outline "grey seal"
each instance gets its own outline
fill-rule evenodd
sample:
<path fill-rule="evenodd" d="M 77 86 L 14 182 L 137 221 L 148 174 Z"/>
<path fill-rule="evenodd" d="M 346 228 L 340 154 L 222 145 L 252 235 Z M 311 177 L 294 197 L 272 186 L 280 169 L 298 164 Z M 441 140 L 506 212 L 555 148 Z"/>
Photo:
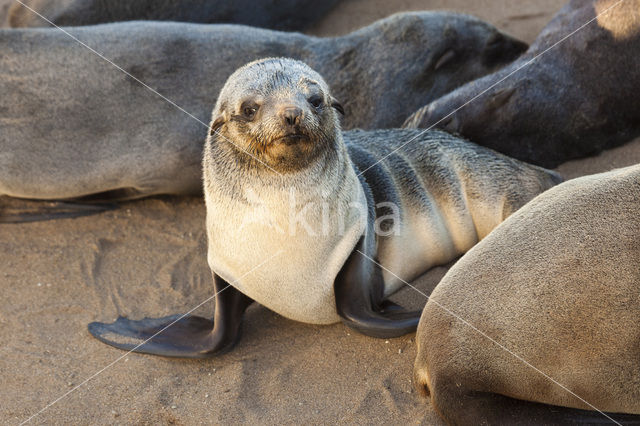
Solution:
<path fill-rule="evenodd" d="M 461 134 L 477 143 L 519 159 L 546 167 L 554 167 L 565 161 L 591 155 L 627 142 L 640 135 L 640 98 L 636 95 L 640 90 L 640 56 L 632 53 L 640 50 L 640 0 L 628 0 L 618 3 L 613 0 L 584 1 L 574 0 L 566 5 L 544 29 L 526 53 L 513 63 L 494 73 L 466 84 L 451 93 L 424 106 L 406 120 L 405 127 L 437 127 Z M 598 15 L 597 19 L 579 30 Z"/>
<path fill-rule="evenodd" d="M 79 26 L 135 20 L 151 20 L 202 23 L 233 23 L 278 30 L 301 31 L 321 19 L 337 4 L 338 0 L 315 1 L 305 0 L 256 1 L 246 0 L 227 1 L 223 0 L 85 0 L 21 0 L 27 7 L 17 2 L 10 0 L 11 4 L 6 6 L 5 17 L 0 16 L 0 26 L 17 28 L 22 27 L 48 27 L 50 24 L 29 9 L 32 9 L 58 26 Z"/>
<path fill-rule="evenodd" d="M 329 324 L 341 321 L 364 334 L 383 338 L 402 335 L 415 330 L 420 312 L 409 312 L 385 299 L 404 284 L 399 276 L 410 281 L 435 265 L 446 263 L 468 250 L 504 219 L 536 195 L 562 180 L 556 173 L 517 161 L 439 131 L 425 133 L 415 130 L 340 131 L 338 115 L 343 109 L 321 76 L 305 64 L 292 59 L 272 58 L 249 63 L 231 75 L 220 93 L 214 109 L 203 161 L 204 188 L 207 211 L 208 261 L 213 274 L 216 302 L 215 321 L 193 316 L 137 320 L 120 318 L 113 324 L 93 323 L 88 327 L 95 337 L 118 348 L 165 356 L 208 357 L 230 348 L 237 340 L 243 312 L 253 300 L 290 319 L 313 324 Z M 159 335 L 155 332 L 172 325 Z"/>
<path fill-rule="evenodd" d="M 417 333 L 418 352 L 415 363 L 414 380 L 420 391 L 430 395 L 433 407 L 449 424 L 591 424 L 612 423 L 594 408 L 623 424 L 638 424 L 640 420 L 640 328 L 640 237 L 640 165 L 570 180 L 540 195 L 506 220 L 459 260 L 438 284 L 424 310 Z M 485 334 L 513 353 L 509 353 L 478 332 Z M 563 385 L 565 389 L 546 378 L 541 372 Z M 513 354 L 531 364 L 527 365 Z"/>

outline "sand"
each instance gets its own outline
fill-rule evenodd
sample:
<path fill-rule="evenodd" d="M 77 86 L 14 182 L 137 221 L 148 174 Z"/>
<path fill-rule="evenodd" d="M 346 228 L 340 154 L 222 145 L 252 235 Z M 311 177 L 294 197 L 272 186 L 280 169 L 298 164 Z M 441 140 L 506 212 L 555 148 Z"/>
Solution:
<path fill-rule="evenodd" d="M 113 321 L 119 314 L 135 318 L 185 312 L 212 296 L 211 274 L 207 266 L 203 200 L 198 197 L 161 197 L 123 204 L 120 209 L 90 217 L 16 225 L 0 225 L 0 283 L 3 299 L 0 309 L 2 352 L 0 359 L 0 423 L 16 425 L 39 412 L 33 424 L 122 424 L 301 423 L 395 423 L 442 424 L 431 408 L 412 388 L 411 376 L 415 350 L 414 334 L 386 341 L 361 336 L 342 325 L 314 326 L 289 321 L 254 303 L 245 314 L 243 339 L 232 352 L 211 360 L 174 360 L 122 352 L 91 338 L 85 325 L 92 321 Z M 339 34 L 399 10 L 445 7 L 478 15 L 530 42 L 563 1 L 471 0 L 405 1 L 347 0 L 311 31 L 316 34 Z M 557 168 L 569 178 L 640 162 L 640 139 L 594 158 L 570 162 Z M 414 283 L 424 291 L 430 291 L 447 269 L 441 266 Z M 395 298 L 408 306 L 417 307 L 425 303 L 424 297 L 407 288 Z M 213 306 L 209 302 L 195 313 L 211 316 Z M 2 200 L 5 206 L 23 207 L 26 202 Z"/>

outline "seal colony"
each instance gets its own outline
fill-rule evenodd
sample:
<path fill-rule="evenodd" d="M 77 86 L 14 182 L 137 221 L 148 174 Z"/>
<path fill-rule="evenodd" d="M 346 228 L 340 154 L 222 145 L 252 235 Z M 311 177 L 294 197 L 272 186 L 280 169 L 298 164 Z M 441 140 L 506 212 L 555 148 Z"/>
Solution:
<path fill-rule="evenodd" d="M 640 327 L 640 218 L 638 214 L 640 195 L 640 165 L 630 167 L 568 181 L 540 195 L 501 224 L 453 266 L 434 290 L 424 310 L 417 333 L 418 352 L 415 363 L 414 383 L 424 394 L 430 394 L 432 406 L 450 424 L 608 424 L 610 420 L 593 409 L 597 408 L 623 424 L 640 424 Z M 579 396 L 582 401 L 468 326 L 474 326 Z M 463 318 L 466 324 L 452 316 L 446 309 Z"/>
<path fill-rule="evenodd" d="M 57 29 L 28 29 L 0 30 L 0 112 L 0 194 L 21 198 L 59 200 L 90 196 L 106 200 L 124 200 L 159 194 L 201 194 L 201 157 L 210 106 L 229 75 L 243 64 L 266 56 L 287 56 L 305 60 L 326 76 L 347 114 L 344 126 L 370 128 L 399 126 L 404 118 L 427 100 L 437 98 L 465 82 L 492 71 L 514 59 L 526 46 L 483 22 L 467 15 L 437 12 L 397 14 L 342 37 L 320 38 L 233 25 L 206 25 L 160 22 L 135 22 L 73 28 L 68 31 L 190 113 L 193 118 L 174 107 L 129 76 L 115 69 Z"/>
<path fill-rule="evenodd" d="M 208 261 L 214 275 L 215 321 L 193 316 L 177 316 L 137 321 L 120 318 L 113 324 L 91 323 L 88 330 L 101 341 L 122 349 L 158 355 L 196 358 L 212 356 L 230 348 L 238 339 L 242 314 L 253 300 L 290 319 L 318 325 L 341 322 L 365 334 L 377 337 L 399 336 L 415 330 L 419 315 L 390 302 L 385 297 L 435 265 L 446 263 L 464 253 L 519 207 L 562 179 L 554 172 L 531 166 L 439 131 L 424 133 L 416 130 L 352 131 L 342 135 L 337 114 L 344 111 L 321 76 L 305 64 L 292 59 L 272 58 L 252 62 L 234 72 L 223 87 L 214 109 L 203 161 L 205 198 L 207 207 Z"/>
<path fill-rule="evenodd" d="M 297 31 L 303 30 L 326 15 L 339 1 L 329 0 L 320 2 L 308 0 L 294 0 L 264 1 L 240 0 L 229 1 L 219 0 L 39 0 L 20 0 L 27 6 L 42 15 L 54 24 L 60 26 L 79 26 L 131 20 L 162 20 L 201 23 L 233 23 L 280 30 Z M 36 14 L 19 3 L 9 0 L 11 4 L 6 7 L 6 16 L 0 16 L 0 26 L 14 27 L 48 27 L 48 23 Z"/>
<path fill-rule="evenodd" d="M 475 142 L 521 160 L 547 167 L 554 167 L 565 161 L 595 154 L 625 143 L 640 135 L 640 55 L 629 54 L 640 50 L 640 0 L 625 0 L 618 4 L 613 0 L 573 0 L 564 7 L 544 29 L 526 53 L 510 65 L 492 74 L 469 83 L 418 110 L 405 123 L 405 127 L 437 127 L 458 133 Z M 593 19 L 596 19 L 566 39 L 567 34 Z M 533 62 L 505 80 L 500 81 L 541 54 Z M 451 115 L 451 113 L 487 89 L 489 90 Z"/>

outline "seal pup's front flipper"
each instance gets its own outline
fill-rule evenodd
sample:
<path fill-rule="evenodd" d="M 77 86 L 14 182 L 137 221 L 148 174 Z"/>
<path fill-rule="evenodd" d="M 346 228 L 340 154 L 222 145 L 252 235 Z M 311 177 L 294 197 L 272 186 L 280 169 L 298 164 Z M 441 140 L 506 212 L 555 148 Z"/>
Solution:
<path fill-rule="evenodd" d="M 334 287 L 337 311 L 344 324 L 363 334 L 378 338 L 387 338 L 398 337 L 415 331 L 422 311 L 409 311 L 390 301 L 384 299 L 384 285 L 381 268 L 363 254 L 365 245 L 364 241 L 365 237 L 362 237 L 338 274 L 334 283 Z"/>
<path fill-rule="evenodd" d="M 240 337 L 240 326 L 243 312 L 254 301 L 214 274 L 215 308 L 214 320 L 190 315 L 174 315 L 161 318 L 147 318 L 137 321 L 121 317 L 111 324 L 95 322 L 88 324 L 89 332 L 100 341 L 123 350 L 169 357 L 196 358 L 206 358 L 215 356 L 225 352 L 233 347 Z"/>
<path fill-rule="evenodd" d="M 32 208 L 28 207 L 4 207 L 0 208 L 0 223 L 24 223 L 86 216 L 101 213 L 107 211 L 116 209 L 118 205 L 112 204 L 99 203 L 91 204 L 86 203 L 54 202 L 38 201 L 38 205 Z"/>

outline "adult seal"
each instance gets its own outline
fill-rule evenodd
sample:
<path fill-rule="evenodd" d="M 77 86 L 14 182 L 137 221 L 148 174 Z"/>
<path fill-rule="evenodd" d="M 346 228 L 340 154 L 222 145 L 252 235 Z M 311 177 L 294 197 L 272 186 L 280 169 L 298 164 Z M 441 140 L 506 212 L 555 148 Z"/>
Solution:
<path fill-rule="evenodd" d="M 450 424 L 609 424 L 612 418 L 623 424 L 640 424 L 640 328 L 640 218 L 638 214 L 640 195 L 640 165 L 570 180 L 540 195 L 505 221 L 456 263 L 437 286 L 425 308 L 417 333 L 418 352 L 415 364 L 415 383 L 421 391 L 431 396 L 432 407 Z"/>
<path fill-rule="evenodd" d="M 270 56 L 289 56 L 304 60 L 325 74 L 346 112 L 345 127 L 377 128 L 399 126 L 407 115 L 428 99 L 433 99 L 470 80 L 502 66 L 523 50 L 523 44 L 499 33 L 494 27 L 467 15 L 427 12 L 395 15 L 347 35 L 334 38 L 318 38 L 296 33 L 285 33 L 234 25 L 205 25 L 159 22 L 136 22 L 72 28 L 66 30 L 129 72 L 130 76 L 118 70 L 57 29 L 0 30 L 0 102 L 0 195 L 37 199 L 61 200 L 99 194 L 99 198 L 114 200 L 130 199 L 159 194 L 197 194 L 202 192 L 201 175 L 202 142 L 206 135 L 211 105 L 230 73 L 249 61 Z M 185 110 L 176 108 L 139 82 L 143 82 Z"/>
<path fill-rule="evenodd" d="M 12 3 L 6 6 L 6 16 L 0 16 L 0 26 L 13 27 L 46 27 L 50 24 L 38 15 L 38 13 L 57 26 L 78 26 L 134 20 L 160 20 L 200 23 L 233 23 L 278 30 L 297 31 L 303 30 L 322 18 L 337 4 L 339 0 L 329 0 L 320 2 L 309 0 L 254 1 L 250 0 L 227 1 L 223 0 L 38 0 L 20 0 L 24 5 L 12 0 L 0 0 L 0 12 L 2 12 L 2 2 Z"/>
<path fill-rule="evenodd" d="M 546 167 L 554 167 L 565 161 L 591 155 L 627 142 L 640 135 L 640 98 L 636 95 L 640 90 L 640 55 L 630 54 L 640 50 L 640 0 L 599 0 L 595 1 L 573 0 L 563 8 L 545 28 L 526 53 L 513 63 L 494 73 L 466 84 L 453 92 L 423 107 L 406 120 L 405 127 L 428 127 L 434 126 L 458 133 L 480 144 L 519 159 Z"/>
<path fill-rule="evenodd" d="M 433 266 L 445 263 L 465 252 L 520 206 L 561 179 L 553 172 L 525 164 L 441 132 L 422 133 L 414 130 L 356 131 L 341 133 L 337 114 L 343 109 L 321 76 L 302 62 L 283 58 L 254 61 L 233 73 L 222 90 L 212 115 L 211 133 L 207 140 L 203 164 L 209 247 L 208 261 L 213 273 L 216 305 L 214 322 L 194 316 L 132 321 L 122 317 L 112 324 L 93 323 L 88 327 L 95 337 L 118 348 L 165 356 L 207 357 L 229 348 L 236 342 L 244 309 L 254 300 L 289 319 L 315 324 L 329 324 L 341 321 L 364 334 L 377 337 L 398 336 L 415 330 L 420 312 L 409 312 L 384 298 Z"/>

